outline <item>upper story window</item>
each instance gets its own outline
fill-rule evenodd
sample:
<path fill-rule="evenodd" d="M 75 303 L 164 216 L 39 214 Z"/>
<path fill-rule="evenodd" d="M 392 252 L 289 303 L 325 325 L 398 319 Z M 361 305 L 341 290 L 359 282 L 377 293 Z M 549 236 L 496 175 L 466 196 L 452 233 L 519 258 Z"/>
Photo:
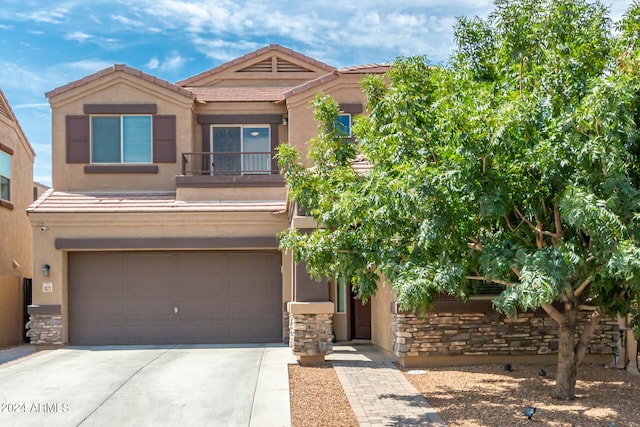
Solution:
<path fill-rule="evenodd" d="M 211 155 L 211 175 L 271 174 L 272 164 L 271 141 L 271 128 L 267 125 L 211 125 Z"/>
<path fill-rule="evenodd" d="M 151 163 L 153 158 L 152 115 L 114 115 L 112 116 L 91 116 L 91 163 Z"/>
<path fill-rule="evenodd" d="M 0 151 L 0 199 L 7 201 L 10 201 L 11 191 L 10 193 L 11 175 L 11 155 L 3 151 Z"/>
<path fill-rule="evenodd" d="M 351 114 L 342 113 L 338 115 L 336 120 L 335 125 L 337 131 L 341 136 L 349 138 L 352 137 L 352 118 Z"/>

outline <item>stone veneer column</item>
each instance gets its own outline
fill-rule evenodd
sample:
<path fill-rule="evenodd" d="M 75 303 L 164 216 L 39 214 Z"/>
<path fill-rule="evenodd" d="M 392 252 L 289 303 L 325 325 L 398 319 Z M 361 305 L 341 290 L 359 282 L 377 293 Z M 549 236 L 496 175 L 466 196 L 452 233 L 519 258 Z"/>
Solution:
<path fill-rule="evenodd" d="M 289 345 L 302 366 L 311 366 L 324 364 L 325 356 L 332 353 L 333 347 L 333 341 L 332 318 L 334 310 L 333 303 L 329 301 L 322 302 L 288 302 L 290 338 Z"/>
<path fill-rule="evenodd" d="M 30 344 L 43 345 L 62 345 L 62 318 L 60 305 L 31 305 L 27 307 L 30 319 L 24 327 L 28 330 L 27 335 L 30 339 Z"/>

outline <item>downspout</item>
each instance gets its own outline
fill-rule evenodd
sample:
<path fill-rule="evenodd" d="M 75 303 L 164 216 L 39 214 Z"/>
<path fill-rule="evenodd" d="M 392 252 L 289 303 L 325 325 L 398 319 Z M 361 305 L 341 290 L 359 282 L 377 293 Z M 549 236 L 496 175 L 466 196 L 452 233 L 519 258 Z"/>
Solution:
<path fill-rule="evenodd" d="M 618 316 L 617 320 L 619 332 L 619 337 L 617 343 L 617 356 L 615 361 L 615 368 L 622 369 L 626 369 L 628 362 L 628 356 L 630 356 L 631 350 L 627 348 L 628 340 L 626 336 L 628 323 L 627 316 Z"/>

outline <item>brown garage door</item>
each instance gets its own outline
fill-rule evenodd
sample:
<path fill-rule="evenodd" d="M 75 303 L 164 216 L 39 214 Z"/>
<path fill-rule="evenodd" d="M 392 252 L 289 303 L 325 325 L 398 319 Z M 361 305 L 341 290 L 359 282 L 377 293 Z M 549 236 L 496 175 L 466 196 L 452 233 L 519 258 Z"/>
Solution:
<path fill-rule="evenodd" d="M 257 343 L 282 341 L 282 314 L 281 257 L 279 252 L 178 251 L 174 252 L 98 252 L 70 253 L 68 262 L 69 342 L 75 345 L 215 343 Z"/>

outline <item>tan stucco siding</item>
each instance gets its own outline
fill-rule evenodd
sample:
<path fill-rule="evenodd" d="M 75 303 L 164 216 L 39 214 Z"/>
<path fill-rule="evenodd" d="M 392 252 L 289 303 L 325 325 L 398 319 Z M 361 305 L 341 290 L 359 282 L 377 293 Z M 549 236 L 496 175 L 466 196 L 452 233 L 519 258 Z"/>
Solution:
<path fill-rule="evenodd" d="M 21 342 L 24 329 L 22 322 L 23 293 L 22 286 L 22 279 L 32 277 L 32 255 L 31 228 L 26 212 L 27 207 L 33 202 L 33 153 L 17 123 L 0 114 L 0 143 L 12 151 L 11 160 L 10 197 L 11 209 L 7 206 L 0 206 L 0 347 Z"/>
<path fill-rule="evenodd" d="M 343 75 L 323 85 L 318 86 L 316 90 L 304 92 L 287 99 L 287 106 L 289 110 L 289 142 L 297 149 L 300 154 L 301 158 L 307 165 L 311 164 L 307 157 L 308 149 L 307 141 L 318 136 L 318 126 L 315 120 L 314 112 L 311 103 L 319 92 L 330 96 L 340 104 L 362 104 L 363 108 L 366 108 L 366 99 L 361 86 L 362 75 Z"/>
<path fill-rule="evenodd" d="M 175 188 L 175 176 L 181 174 L 181 153 L 192 151 L 193 129 L 193 101 L 186 97 L 123 73 L 114 73 L 78 88 L 51 98 L 52 111 L 52 158 L 53 166 L 52 183 L 55 190 L 72 191 L 115 191 L 125 188 L 130 191 L 170 190 Z M 85 173 L 85 164 L 66 163 L 66 115 L 84 115 L 84 104 L 157 104 L 157 115 L 176 115 L 176 163 L 157 163 L 159 173 L 127 174 L 106 173 L 106 174 Z"/>
<path fill-rule="evenodd" d="M 393 317 L 390 309 L 391 303 L 395 301 L 395 296 L 393 292 L 386 283 L 381 283 L 375 296 L 371 299 L 372 323 L 372 343 L 388 351 L 393 351 Z"/>
<path fill-rule="evenodd" d="M 34 258 L 36 265 L 50 264 L 50 277 L 44 277 L 40 269 L 35 270 L 33 285 L 33 304 L 44 304 L 62 305 L 63 326 L 62 331 L 63 342 L 68 342 L 67 273 L 67 257 L 68 251 L 55 249 L 56 238 L 98 239 L 121 238 L 159 238 L 242 237 L 273 237 L 280 231 L 286 228 L 288 223 L 286 214 L 275 214 L 271 212 L 214 212 L 192 213 L 150 213 L 98 214 L 45 214 L 33 213 L 29 216 L 33 224 L 34 242 Z M 54 292 L 43 292 L 43 283 L 52 283 Z M 153 247 L 137 247 L 124 250 L 158 250 Z M 208 250 L 200 248 L 176 248 L 183 250 Z M 290 283 L 283 283 L 283 290 L 292 288 Z M 214 248 L 224 250 L 238 248 Z M 123 250 L 123 248 L 113 248 L 109 250 Z M 252 248 L 241 248 L 246 251 Z M 174 248 L 163 248 L 169 250 Z"/>

